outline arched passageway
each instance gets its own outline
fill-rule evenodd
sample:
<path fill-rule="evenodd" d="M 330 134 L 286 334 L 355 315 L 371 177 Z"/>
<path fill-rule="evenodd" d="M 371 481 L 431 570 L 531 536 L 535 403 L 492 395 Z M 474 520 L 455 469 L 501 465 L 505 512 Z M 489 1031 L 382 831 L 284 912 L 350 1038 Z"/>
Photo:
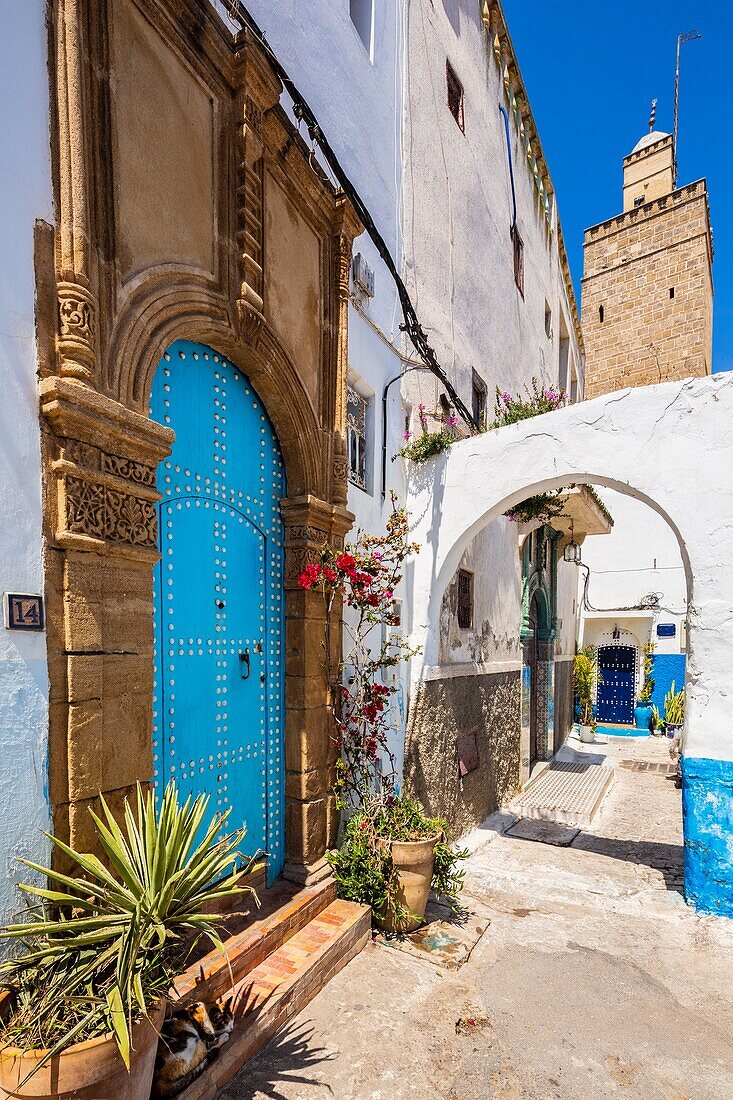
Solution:
<path fill-rule="evenodd" d="M 493 520 L 529 496 L 579 483 L 606 486 L 645 502 L 666 520 L 678 540 L 688 588 L 688 675 L 683 767 L 686 898 L 700 908 L 733 916 L 733 726 L 730 721 L 729 700 L 733 693 L 733 671 L 729 658 L 733 632 L 733 563 L 730 552 L 733 523 L 733 492 L 721 474 L 733 465 L 733 377 L 716 377 L 621 391 L 463 441 L 436 461 L 431 477 L 420 476 L 411 487 L 409 504 L 416 539 L 423 547 L 412 572 L 412 641 L 423 649 L 413 666 L 411 698 L 414 702 L 425 668 L 435 664 L 438 652 L 439 610 L 444 591 L 471 540 Z"/>

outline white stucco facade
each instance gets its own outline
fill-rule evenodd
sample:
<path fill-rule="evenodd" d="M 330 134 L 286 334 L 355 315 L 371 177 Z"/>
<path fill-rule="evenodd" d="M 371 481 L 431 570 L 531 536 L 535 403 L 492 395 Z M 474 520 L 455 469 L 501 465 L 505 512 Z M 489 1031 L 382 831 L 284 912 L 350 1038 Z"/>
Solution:
<path fill-rule="evenodd" d="M 21 6 L 5 4 L 0 12 L 0 97 L 4 105 L 0 120 L 0 207 L 5 213 L 0 223 L 0 370 L 4 395 L 0 408 L 0 586 L 4 598 L 6 592 L 43 593 L 41 516 L 40 441 L 36 381 L 34 224 L 37 219 L 53 222 L 50 162 L 47 59 L 44 0 L 29 0 Z M 47 789 L 47 727 L 48 683 L 45 634 L 11 631 L 0 627 L 0 920 L 19 906 L 13 883 L 19 876 L 13 856 L 45 860 L 48 846 L 40 831 L 49 828 Z"/>
<path fill-rule="evenodd" d="M 688 669 L 685 750 L 688 755 L 733 761 L 733 730 L 727 717 L 733 685 L 728 654 L 733 637 L 733 572 L 729 551 L 732 521 L 726 485 L 718 474 L 733 461 L 733 439 L 729 430 L 733 408 L 733 379 L 721 374 L 712 378 L 625 390 L 460 442 L 434 465 L 432 480 L 424 477 L 410 492 L 410 507 L 417 519 L 416 536 L 424 547 L 413 574 L 414 643 L 423 645 L 423 665 L 430 667 L 439 649 L 438 611 L 444 590 L 471 539 L 498 515 L 528 495 L 577 482 L 606 486 L 645 502 L 667 523 L 677 540 L 689 594 Z M 418 681 L 423 672 L 416 661 L 414 675 Z"/>

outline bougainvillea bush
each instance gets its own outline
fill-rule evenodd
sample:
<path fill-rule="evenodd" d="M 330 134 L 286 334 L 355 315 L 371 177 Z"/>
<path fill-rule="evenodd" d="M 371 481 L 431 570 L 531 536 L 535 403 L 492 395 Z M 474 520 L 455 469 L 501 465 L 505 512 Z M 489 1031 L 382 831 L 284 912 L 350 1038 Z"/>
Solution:
<path fill-rule="evenodd" d="M 490 428 L 498 428 L 553 411 L 562 406 L 568 397 L 567 392 L 551 388 L 541 388 L 537 378 L 533 376 L 530 386 L 525 386 L 526 398 L 520 394 L 513 395 L 508 392 L 501 392 L 497 386 L 493 421 Z"/>
<path fill-rule="evenodd" d="M 399 792 L 395 759 L 389 745 L 391 698 L 398 688 L 389 675 L 391 669 L 418 653 L 395 631 L 390 638 L 386 628 L 399 626 L 393 594 L 402 577 L 405 561 L 420 549 L 410 538 L 407 512 L 398 507 L 393 493 L 392 510 L 383 537 L 360 533 L 355 543 L 340 551 L 325 545 L 316 560 L 308 563 L 298 579 L 303 590 L 321 592 L 325 603 L 324 648 L 329 679 L 337 756 L 336 802 L 347 818 L 341 849 L 328 854 L 341 897 L 370 904 L 378 918 L 391 915 L 400 927 L 411 917 L 401 899 L 399 870 L 393 863 L 391 841 L 437 839 L 431 885 L 453 904 L 463 878 L 457 864 L 467 853 L 453 851 L 445 836 L 445 823 L 428 815 L 418 801 Z M 346 643 L 342 660 L 332 661 L 334 632 L 340 630 L 342 613 Z"/>
<path fill-rule="evenodd" d="M 419 466 L 430 458 L 450 449 L 457 436 L 457 418 L 451 415 L 445 418 L 441 427 L 433 431 L 429 430 L 425 404 L 419 404 L 420 434 L 413 437 L 409 430 L 404 433 L 404 445 L 398 453 L 399 456 L 404 457 Z"/>
<path fill-rule="evenodd" d="M 298 579 L 302 589 L 321 591 L 326 606 L 324 642 L 334 724 L 334 740 L 338 750 L 336 791 L 340 808 L 360 805 L 376 794 L 393 795 L 396 784 L 395 759 L 388 745 L 390 700 L 397 688 L 388 677 L 389 670 L 416 653 L 396 632 L 388 638 L 386 628 L 400 623 L 395 612 L 394 592 L 402 577 L 404 562 L 420 548 L 410 540 L 406 510 L 397 507 L 393 496 L 393 508 L 383 537 L 360 532 L 355 543 L 340 551 L 325 544 L 315 561 L 308 563 Z M 342 608 L 344 613 L 345 651 L 341 660 L 333 662 L 334 632 L 340 629 Z"/>

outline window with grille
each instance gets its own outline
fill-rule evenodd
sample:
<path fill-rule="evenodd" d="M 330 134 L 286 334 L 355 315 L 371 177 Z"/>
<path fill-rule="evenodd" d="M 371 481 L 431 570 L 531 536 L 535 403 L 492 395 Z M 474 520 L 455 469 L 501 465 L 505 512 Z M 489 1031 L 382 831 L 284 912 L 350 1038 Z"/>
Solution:
<path fill-rule="evenodd" d="M 524 282 L 524 246 L 523 241 L 515 225 L 512 232 L 513 248 L 514 275 L 516 284 L 523 298 L 524 296 L 525 285 Z"/>
<path fill-rule="evenodd" d="M 487 388 L 485 383 L 479 374 L 474 369 L 472 380 L 472 413 L 474 421 L 479 430 L 485 430 L 486 426 L 487 394 Z"/>
<path fill-rule="evenodd" d="M 464 109 L 464 92 L 463 87 L 451 65 L 447 60 L 446 62 L 447 98 L 450 111 L 462 132 L 465 132 Z"/>
<path fill-rule="evenodd" d="M 367 491 L 367 416 L 369 403 L 367 399 L 350 387 L 347 392 L 347 434 L 349 461 L 349 480 L 360 488 Z"/>
<path fill-rule="evenodd" d="M 473 574 L 465 570 L 459 570 L 457 577 L 457 616 L 459 629 L 470 629 L 473 621 Z"/>

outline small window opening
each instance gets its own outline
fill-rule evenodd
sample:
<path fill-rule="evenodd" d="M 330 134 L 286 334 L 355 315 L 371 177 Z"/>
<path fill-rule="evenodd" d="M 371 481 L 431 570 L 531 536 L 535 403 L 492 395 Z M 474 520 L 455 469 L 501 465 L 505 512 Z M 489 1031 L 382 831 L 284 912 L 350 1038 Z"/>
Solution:
<path fill-rule="evenodd" d="M 473 621 L 473 574 L 465 570 L 459 570 L 457 577 L 457 616 L 459 629 L 470 629 Z"/>
<path fill-rule="evenodd" d="M 553 336 L 552 323 L 552 312 L 549 304 L 546 300 L 545 303 L 544 322 L 546 335 L 550 340 Z"/>
<path fill-rule="evenodd" d="M 449 61 L 446 62 L 447 100 L 450 111 L 461 130 L 465 134 L 464 103 L 464 92 L 463 87 Z"/>
<path fill-rule="evenodd" d="M 487 410 L 487 388 L 486 384 L 479 374 L 474 369 L 472 379 L 472 413 L 474 421 L 480 431 L 486 430 Z"/>
<path fill-rule="evenodd" d="M 370 58 L 373 59 L 373 0 L 350 0 L 350 18 Z"/>
<path fill-rule="evenodd" d="M 367 416 L 369 404 L 369 400 L 348 386 L 347 395 L 347 436 L 349 463 L 349 479 L 351 483 L 368 492 Z"/>
<path fill-rule="evenodd" d="M 675 288 L 670 286 L 669 291 L 669 297 L 670 299 L 674 299 L 675 295 Z"/>
<path fill-rule="evenodd" d="M 635 209 L 645 204 L 646 200 L 645 195 L 640 195 L 634 199 L 634 203 Z"/>
<path fill-rule="evenodd" d="M 523 298 L 524 296 L 525 287 L 524 280 L 524 246 L 523 241 L 515 225 L 512 231 L 514 271 L 515 282 Z"/>
<path fill-rule="evenodd" d="M 599 308 L 599 319 L 600 323 L 604 323 L 604 307 L 602 304 Z"/>

